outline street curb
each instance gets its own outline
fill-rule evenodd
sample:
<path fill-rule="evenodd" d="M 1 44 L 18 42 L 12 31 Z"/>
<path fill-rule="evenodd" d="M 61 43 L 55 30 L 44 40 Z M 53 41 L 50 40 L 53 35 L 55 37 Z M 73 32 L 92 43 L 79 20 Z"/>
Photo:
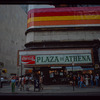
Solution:
<path fill-rule="evenodd" d="M 69 93 L 0 93 L 0 96 L 100 96 L 100 92 L 71 92 Z"/>

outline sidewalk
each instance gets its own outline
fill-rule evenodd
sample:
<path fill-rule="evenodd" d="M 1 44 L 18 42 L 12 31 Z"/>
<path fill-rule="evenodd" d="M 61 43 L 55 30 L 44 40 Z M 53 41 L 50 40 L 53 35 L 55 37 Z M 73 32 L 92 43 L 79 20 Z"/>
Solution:
<path fill-rule="evenodd" d="M 43 95 L 41 96 L 45 95 L 43 96 L 48 95 L 60 96 L 71 95 L 69 94 L 75 95 L 76 94 L 77 95 L 81 94 L 79 95 L 89 95 L 87 94 L 93 95 L 91 94 L 99 95 L 100 97 L 100 87 L 92 87 L 82 88 L 74 87 L 74 91 L 73 92 L 73 87 L 72 86 L 64 85 L 44 85 L 43 88 L 44 86 L 43 91 L 42 89 L 39 93 L 38 91 L 34 92 L 34 86 L 31 85 L 28 92 L 27 90 L 26 92 L 26 87 L 25 85 L 25 89 L 21 91 L 16 86 L 15 93 L 13 93 L 14 94 L 22 95 L 20 94 L 24 95 L 28 94 L 26 95 Z M 0 88 L 0 95 L 4 94 L 2 95 L 8 95 L 12 94 L 12 93 L 11 91 L 11 87 L 9 86 L 3 86 L 3 88 Z"/>

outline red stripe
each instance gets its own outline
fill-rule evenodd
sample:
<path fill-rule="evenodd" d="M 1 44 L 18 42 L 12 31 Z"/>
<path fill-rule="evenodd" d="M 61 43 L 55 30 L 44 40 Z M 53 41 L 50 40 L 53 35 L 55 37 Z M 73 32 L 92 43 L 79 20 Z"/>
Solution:
<path fill-rule="evenodd" d="M 97 7 L 70 7 L 56 8 L 47 8 L 33 9 L 29 10 L 28 13 L 33 13 L 34 11 L 34 13 L 47 12 L 66 12 L 79 11 L 100 11 L 100 7 L 99 6 Z"/>
<path fill-rule="evenodd" d="M 36 17 L 49 16 L 71 16 L 84 15 L 100 15 L 100 11 L 96 12 L 92 11 L 93 12 L 87 12 L 81 11 L 78 11 L 74 12 L 48 12 L 34 13 L 29 13 L 28 15 L 28 19 L 32 17 Z"/>

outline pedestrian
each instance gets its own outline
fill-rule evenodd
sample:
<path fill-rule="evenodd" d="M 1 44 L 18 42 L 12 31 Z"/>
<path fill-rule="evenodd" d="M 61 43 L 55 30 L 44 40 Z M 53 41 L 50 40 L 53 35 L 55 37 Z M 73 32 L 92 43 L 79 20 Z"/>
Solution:
<path fill-rule="evenodd" d="M 24 84 L 26 84 L 26 79 L 24 75 Z"/>
<path fill-rule="evenodd" d="M 14 77 L 12 77 L 11 81 L 11 85 L 12 93 L 16 92 L 15 91 L 15 89 L 16 81 Z"/>
<path fill-rule="evenodd" d="M 86 85 L 84 83 L 84 77 L 81 75 L 80 87 L 82 88 L 82 86 L 86 87 Z"/>
<path fill-rule="evenodd" d="M 20 89 L 21 85 L 21 77 L 20 75 L 18 82 L 18 86 Z"/>
<path fill-rule="evenodd" d="M 86 75 L 85 82 L 86 86 L 90 85 L 89 84 L 88 79 L 89 81 L 88 75 Z"/>
<path fill-rule="evenodd" d="M 75 87 L 76 83 L 76 76 L 74 74 L 73 79 L 73 84 Z"/>
<path fill-rule="evenodd" d="M 94 83 L 93 82 L 93 75 L 91 73 L 90 78 L 90 79 L 91 84 L 92 88 Z"/>
<path fill-rule="evenodd" d="M 23 89 L 24 91 L 24 84 L 25 80 L 23 75 L 21 84 Z"/>
<path fill-rule="evenodd" d="M 97 87 L 99 84 L 99 75 L 98 73 L 95 77 L 96 85 Z"/>
<path fill-rule="evenodd" d="M 3 83 L 4 79 L 5 78 L 1 77 L 1 87 L 0 88 L 4 87 L 3 86 Z"/>
<path fill-rule="evenodd" d="M 26 81 L 26 85 L 28 85 L 28 83 L 29 79 L 27 75 L 25 78 Z"/>
<path fill-rule="evenodd" d="M 42 89 L 43 91 L 43 84 L 42 86 L 43 80 L 43 78 L 40 74 L 39 78 L 39 82 L 40 90 Z"/>
<path fill-rule="evenodd" d="M 34 91 L 35 93 L 35 89 L 38 88 L 38 91 L 40 91 L 40 87 L 39 84 L 40 86 L 39 81 L 39 76 L 36 74 L 34 78 Z"/>
<path fill-rule="evenodd" d="M 20 77 L 16 76 L 16 86 L 18 87 L 19 78 Z"/>
<path fill-rule="evenodd" d="M 32 84 L 32 76 L 30 76 L 29 79 L 30 87 Z"/>
<path fill-rule="evenodd" d="M 79 73 L 78 75 L 78 87 L 80 87 L 80 78 L 81 80 Z"/>

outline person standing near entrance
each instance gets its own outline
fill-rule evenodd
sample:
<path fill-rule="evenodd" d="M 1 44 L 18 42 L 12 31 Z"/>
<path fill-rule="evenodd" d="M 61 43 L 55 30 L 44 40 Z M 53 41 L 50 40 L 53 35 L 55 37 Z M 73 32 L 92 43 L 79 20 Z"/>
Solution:
<path fill-rule="evenodd" d="M 14 77 L 12 77 L 11 82 L 11 87 L 13 94 L 15 91 L 15 86 L 16 82 Z"/>

